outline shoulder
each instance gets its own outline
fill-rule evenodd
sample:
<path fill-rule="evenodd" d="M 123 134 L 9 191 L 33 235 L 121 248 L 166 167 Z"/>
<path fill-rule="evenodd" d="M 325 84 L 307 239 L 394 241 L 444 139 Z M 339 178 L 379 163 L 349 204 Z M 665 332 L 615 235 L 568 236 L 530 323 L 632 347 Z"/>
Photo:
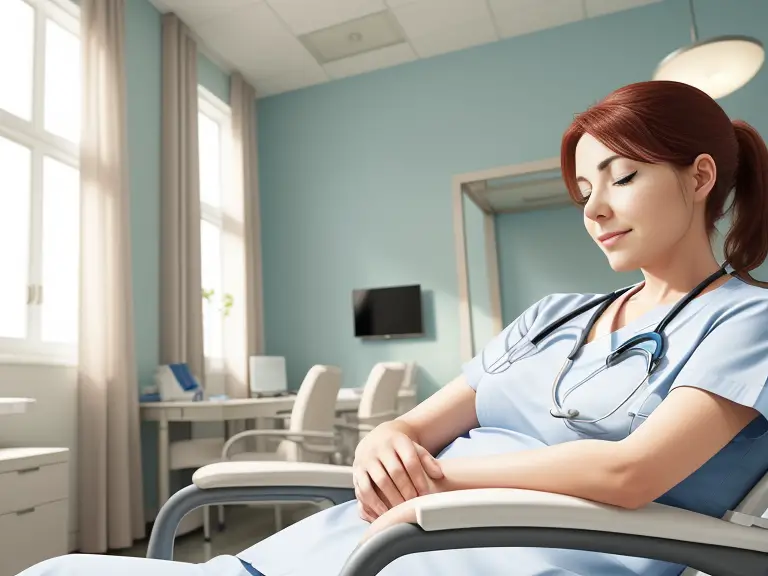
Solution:
<path fill-rule="evenodd" d="M 725 323 L 739 325 L 743 327 L 749 326 L 759 330 L 768 337 L 768 289 L 746 283 L 737 278 L 733 278 L 712 293 L 712 302 L 709 308 L 708 318 L 710 330 L 715 328 Z"/>
<path fill-rule="evenodd" d="M 562 317 L 572 312 L 585 304 L 596 301 L 606 295 L 599 293 L 563 293 L 553 293 L 543 297 L 532 304 L 523 314 L 522 318 L 528 328 L 545 325 Z"/>

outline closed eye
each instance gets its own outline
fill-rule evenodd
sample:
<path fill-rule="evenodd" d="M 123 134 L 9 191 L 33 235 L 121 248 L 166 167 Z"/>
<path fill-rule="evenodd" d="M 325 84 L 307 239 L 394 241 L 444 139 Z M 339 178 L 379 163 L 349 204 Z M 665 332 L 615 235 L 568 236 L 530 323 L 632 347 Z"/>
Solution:
<path fill-rule="evenodd" d="M 630 183 L 637 173 L 637 171 L 635 171 L 630 174 L 614 182 L 615 185 L 621 186 L 626 185 Z"/>

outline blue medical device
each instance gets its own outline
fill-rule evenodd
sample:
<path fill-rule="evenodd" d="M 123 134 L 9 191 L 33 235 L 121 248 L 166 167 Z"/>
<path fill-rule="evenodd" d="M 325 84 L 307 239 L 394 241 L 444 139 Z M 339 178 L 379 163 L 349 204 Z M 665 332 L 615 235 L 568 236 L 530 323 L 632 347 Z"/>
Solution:
<path fill-rule="evenodd" d="M 575 409 L 564 410 L 557 398 L 557 391 L 565 375 L 584 344 L 593 327 L 605 310 L 619 297 L 632 287 L 626 287 L 600 297 L 581 306 L 575 310 L 552 322 L 533 338 L 529 341 L 533 348 L 546 337 L 581 314 L 597 306 L 597 307 L 554 380 L 552 387 L 552 396 L 553 408 L 549 411 L 553 417 L 581 423 L 592 424 L 609 417 L 622 407 L 648 379 L 659 365 L 666 351 L 666 339 L 662 332 L 685 306 L 716 280 L 728 273 L 723 265 L 719 270 L 702 281 L 673 307 L 657 325 L 653 331 L 636 335 L 624 342 L 607 356 L 605 364 L 578 383 L 572 389 L 578 388 L 597 374 L 619 363 L 630 353 L 642 353 L 646 360 L 646 372 L 644 377 L 629 395 L 611 411 L 600 418 L 590 419 L 578 419 L 579 411 Z M 499 374 L 507 370 L 515 360 L 513 356 L 515 351 L 508 348 L 488 369 L 483 361 L 483 369 L 488 374 Z M 654 344 L 652 353 L 639 345 L 648 341 Z M 505 359 L 498 368 L 493 368 Z"/>

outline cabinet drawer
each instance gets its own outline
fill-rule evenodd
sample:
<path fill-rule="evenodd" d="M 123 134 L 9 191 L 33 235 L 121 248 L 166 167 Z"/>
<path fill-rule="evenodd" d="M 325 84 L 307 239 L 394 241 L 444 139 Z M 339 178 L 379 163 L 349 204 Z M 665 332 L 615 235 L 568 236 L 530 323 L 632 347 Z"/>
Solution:
<path fill-rule="evenodd" d="M 68 498 L 68 488 L 69 480 L 67 462 L 49 465 L 33 466 L 15 471 L 0 474 L 0 514 L 22 510 L 45 503 Z"/>
<path fill-rule="evenodd" d="M 0 515 L 0 576 L 13 576 L 33 565 L 49 558 L 66 554 L 68 550 L 68 500 L 61 500 L 17 512 Z"/>

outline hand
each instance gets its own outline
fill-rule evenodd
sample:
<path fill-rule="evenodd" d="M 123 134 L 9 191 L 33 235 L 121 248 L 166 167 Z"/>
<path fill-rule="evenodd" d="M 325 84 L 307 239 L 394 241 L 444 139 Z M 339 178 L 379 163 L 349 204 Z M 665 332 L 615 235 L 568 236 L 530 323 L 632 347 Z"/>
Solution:
<path fill-rule="evenodd" d="M 428 451 L 394 426 L 384 424 L 376 428 L 360 442 L 355 452 L 355 459 L 353 465 L 353 480 L 361 518 L 371 523 L 382 514 L 410 499 L 437 491 L 436 482 L 443 478 L 443 473 L 439 463 Z"/>
<path fill-rule="evenodd" d="M 416 523 L 416 512 L 411 502 L 407 502 L 391 509 L 373 521 L 363 536 L 359 544 L 363 543 L 369 539 L 374 535 L 392 526 L 403 523 Z"/>

